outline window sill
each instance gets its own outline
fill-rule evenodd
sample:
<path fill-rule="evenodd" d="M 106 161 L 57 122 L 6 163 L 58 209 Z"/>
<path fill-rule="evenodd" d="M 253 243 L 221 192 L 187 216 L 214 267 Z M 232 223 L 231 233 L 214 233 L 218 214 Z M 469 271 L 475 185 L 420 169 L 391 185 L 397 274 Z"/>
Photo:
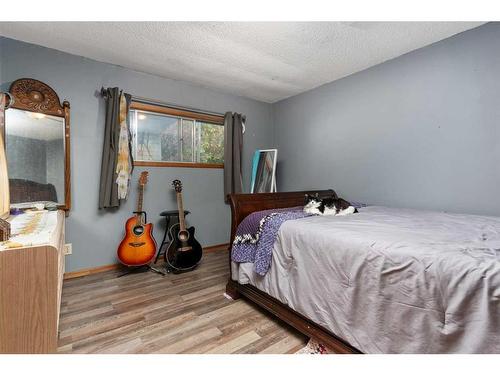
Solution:
<path fill-rule="evenodd" d="M 167 167 L 190 168 L 207 168 L 212 169 L 216 168 L 220 169 L 224 168 L 224 163 L 212 163 L 214 164 L 207 163 L 203 163 L 181 162 L 169 162 L 147 161 L 134 161 L 134 166 L 138 166 L 161 167 Z"/>

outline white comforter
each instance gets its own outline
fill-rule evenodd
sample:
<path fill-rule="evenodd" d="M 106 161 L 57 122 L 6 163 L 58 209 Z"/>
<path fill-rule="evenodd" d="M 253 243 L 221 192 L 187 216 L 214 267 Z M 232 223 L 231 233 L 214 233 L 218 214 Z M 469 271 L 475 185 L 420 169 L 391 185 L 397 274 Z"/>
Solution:
<path fill-rule="evenodd" d="M 252 263 L 232 264 L 233 278 L 241 283 L 249 283 L 266 292 L 367 353 L 500 353 L 500 218 L 370 206 L 360 209 L 360 213 L 347 216 L 316 216 L 285 222 L 280 229 L 274 248 L 272 266 L 268 273 L 262 277 L 254 273 Z"/>

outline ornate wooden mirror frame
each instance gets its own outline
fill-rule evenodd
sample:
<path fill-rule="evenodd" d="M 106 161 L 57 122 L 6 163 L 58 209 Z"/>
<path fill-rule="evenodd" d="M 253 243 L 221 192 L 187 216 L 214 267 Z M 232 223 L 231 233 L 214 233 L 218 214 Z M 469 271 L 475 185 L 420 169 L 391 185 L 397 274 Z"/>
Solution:
<path fill-rule="evenodd" d="M 15 81 L 11 84 L 9 90 L 13 103 L 9 100 L 7 104 L 8 108 L 12 108 L 64 118 L 64 145 L 65 151 L 64 174 L 65 185 L 64 188 L 65 198 L 64 205 L 59 205 L 58 207 L 68 212 L 71 206 L 70 164 L 70 105 L 68 101 L 60 102 L 59 96 L 51 87 L 44 83 L 35 79 L 27 78 L 23 78 Z"/>

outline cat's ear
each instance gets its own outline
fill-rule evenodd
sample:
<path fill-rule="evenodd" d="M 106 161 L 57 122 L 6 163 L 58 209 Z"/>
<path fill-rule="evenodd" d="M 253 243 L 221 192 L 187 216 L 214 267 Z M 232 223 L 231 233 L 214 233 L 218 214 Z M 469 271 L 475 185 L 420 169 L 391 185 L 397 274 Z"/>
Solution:
<path fill-rule="evenodd" d="M 315 196 L 317 198 L 319 198 L 319 193 L 316 193 Z"/>

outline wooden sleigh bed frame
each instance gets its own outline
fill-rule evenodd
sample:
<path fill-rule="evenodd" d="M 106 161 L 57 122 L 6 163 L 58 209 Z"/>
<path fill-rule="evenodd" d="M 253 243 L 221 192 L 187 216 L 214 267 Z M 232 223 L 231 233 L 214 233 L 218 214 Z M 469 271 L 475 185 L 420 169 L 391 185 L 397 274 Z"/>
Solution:
<path fill-rule="evenodd" d="M 231 250 L 229 253 L 230 275 L 226 288 L 226 294 L 233 299 L 238 299 L 241 295 L 252 301 L 299 331 L 325 345 L 337 353 L 344 353 L 348 354 L 361 353 L 359 350 L 335 335 L 266 293 L 249 284 L 241 284 L 232 279 L 231 262 Z M 233 242 L 237 227 L 244 218 L 253 212 L 276 208 L 283 208 L 304 205 L 304 197 L 306 193 L 313 194 L 317 193 L 321 197 L 332 196 L 337 194 L 332 190 L 319 190 L 317 191 L 283 192 L 279 193 L 237 194 L 230 194 L 230 201 L 232 213 L 231 236 L 231 245 Z"/>

